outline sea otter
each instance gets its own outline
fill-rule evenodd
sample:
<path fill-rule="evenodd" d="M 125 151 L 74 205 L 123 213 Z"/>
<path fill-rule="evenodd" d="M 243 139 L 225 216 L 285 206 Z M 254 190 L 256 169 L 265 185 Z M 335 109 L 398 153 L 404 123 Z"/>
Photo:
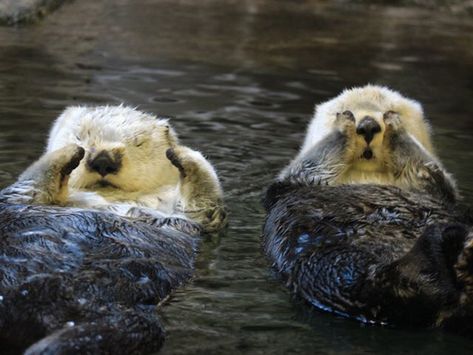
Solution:
<path fill-rule="evenodd" d="M 0 349 L 14 353 L 26 349 L 27 354 L 94 353 L 130 354 L 154 352 L 162 346 L 164 333 L 155 309 L 157 304 L 166 299 L 172 291 L 191 277 L 201 233 L 220 231 L 225 226 L 226 216 L 219 180 L 213 167 L 200 153 L 180 144 L 168 121 L 124 106 L 102 106 L 98 107 L 73 107 L 66 109 L 53 125 L 45 153 L 20 175 L 17 182 L 0 192 Z"/>
<path fill-rule="evenodd" d="M 200 153 L 179 144 L 176 134 L 167 121 L 125 106 L 102 106 L 98 107 L 69 107 L 61 114 L 52 127 L 45 154 L 21 174 L 17 182 L 2 192 L 3 200 L 13 203 L 49 204 L 107 210 L 123 216 L 136 217 L 135 213 L 159 216 L 179 216 L 199 223 L 209 232 L 217 231 L 225 225 L 226 215 L 222 199 L 222 190 L 215 169 Z"/>
<path fill-rule="evenodd" d="M 294 295 L 316 308 L 369 323 L 402 325 L 440 326 L 465 331 L 473 330 L 473 236 L 470 213 L 456 204 L 458 193 L 452 177 L 445 169 L 433 151 L 430 127 L 423 115 L 420 104 L 384 87 L 370 85 L 345 91 L 341 95 L 318 106 L 299 154 L 280 174 L 267 191 L 264 199 L 267 215 L 263 232 L 263 249 Z"/>

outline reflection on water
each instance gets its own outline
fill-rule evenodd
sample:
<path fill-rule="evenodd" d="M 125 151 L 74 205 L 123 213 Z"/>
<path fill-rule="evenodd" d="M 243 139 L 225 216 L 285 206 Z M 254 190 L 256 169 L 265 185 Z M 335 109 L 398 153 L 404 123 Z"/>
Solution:
<path fill-rule="evenodd" d="M 472 341 L 435 331 L 386 329 L 369 327 L 321 313 L 307 314 L 304 309 L 291 302 L 287 292 L 273 276 L 260 252 L 259 239 L 264 215 L 259 202 L 262 191 L 276 173 L 297 151 L 315 103 L 332 97 L 345 87 L 369 82 L 388 85 L 422 102 L 435 130 L 438 152 L 449 169 L 455 174 L 467 202 L 473 202 L 472 98 L 473 90 L 473 46 L 471 18 L 458 18 L 426 11 L 399 8 L 329 5 L 315 1 L 218 1 L 124 0 L 99 2 L 84 0 L 68 4 L 38 25 L 22 28 L 0 28 L 0 185 L 7 185 L 33 160 L 41 153 L 51 122 L 66 105 L 85 103 L 125 103 L 171 118 L 184 143 L 204 152 L 217 167 L 222 179 L 231 216 L 228 232 L 221 239 L 204 242 L 195 280 L 176 294 L 171 301 L 160 310 L 169 334 L 163 354 L 227 353 L 275 354 L 338 353 L 464 353 L 473 351 Z"/>

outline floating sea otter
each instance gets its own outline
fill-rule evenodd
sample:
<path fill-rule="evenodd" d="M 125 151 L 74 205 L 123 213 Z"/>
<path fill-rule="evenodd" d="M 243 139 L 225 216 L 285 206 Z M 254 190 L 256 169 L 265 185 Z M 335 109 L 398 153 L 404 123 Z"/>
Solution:
<path fill-rule="evenodd" d="M 473 308 L 473 235 L 467 226 L 472 221 L 466 213 L 457 211 L 455 203 L 457 196 L 455 184 L 433 152 L 429 126 L 418 103 L 386 88 L 375 86 L 366 86 L 345 91 L 339 96 L 318 106 L 300 153 L 282 172 L 266 193 L 265 204 L 268 213 L 263 231 L 263 244 L 265 252 L 294 294 L 317 308 L 370 323 L 455 327 L 472 330 Z"/>
<path fill-rule="evenodd" d="M 0 192 L 0 346 L 2 350 L 20 351 L 28 347 L 27 353 L 98 353 L 127 354 L 157 351 L 163 342 L 163 331 L 155 311 L 155 306 L 191 276 L 200 233 L 219 231 L 226 221 L 221 188 L 215 171 L 200 153 L 180 145 L 168 122 L 130 108 L 119 107 L 74 107 L 66 109 L 53 126 L 45 154 L 20 176 L 17 182 Z"/>

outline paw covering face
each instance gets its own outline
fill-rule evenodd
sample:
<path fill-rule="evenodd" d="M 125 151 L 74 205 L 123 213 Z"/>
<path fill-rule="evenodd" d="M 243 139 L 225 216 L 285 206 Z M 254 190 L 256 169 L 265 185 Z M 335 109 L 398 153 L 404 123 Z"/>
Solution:
<path fill-rule="evenodd" d="M 400 94 L 384 87 L 368 85 L 363 87 L 346 90 L 341 94 L 333 99 L 317 106 L 314 117 L 311 123 L 301 152 L 306 152 L 334 129 L 334 124 L 337 114 L 351 115 L 354 119 L 356 127 L 356 148 L 359 157 L 369 160 L 376 156 L 376 151 L 381 154 L 381 146 L 385 130 L 385 115 L 390 112 L 396 113 L 400 118 L 401 125 L 411 135 L 428 151 L 432 153 L 431 128 L 424 118 L 421 106 L 418 102 L 404 97 Z"/>
<path fill-rule="evenodd" d="M 165 154 L 166 150 L 178 143 L 174 132 L 169 126 L 167 120 L 159 119 L 151 115 L 123 106 L 112 107 L 104 106 L 95 108 L 81 107 L 71 107 L 65 110 L 55 123 L 51 131 L 47 148 L 48 152 L 59 149 L 71 143 L 75 143 L 85 149 L 85 156 L 78 168 L 72 172 L 69 183 L 72 188 L 94 190 L 104 188 L 112 188 L 130 192 L 138 191 L 142 192 L 151 191 L 166 184 L 175 184 L 178 180 L 178 171 L 170 163 Z"/>
<path fill-rule="evenodd" d="M 429 125 L 424 118 L 421 106 L 418 102 L 404 97 L 398 93 L 384 87 L 369 85 L 363 87 L 346 90 L 341 94 L 333 99 L 317 106 L 314 117 L 309 127 L 305 141 L 300 154 L 301 156 L 335 129 L 340 129 L 340 118 L 345 118 L 344 126 L 349 125 L 354 125 L 353 134 L 349 135 L 352 142 L 351 148 L 355 160 L 353 163 L 356 168 L 362 171 L 374 171 L 381 170 L 383 162 L 386 157 L 386 145 L 382 145 L 385 138 L 387 121 L 392 121 L 391 116 L 396 116 L 398 121 L 397 125 L 401 127 L 418 142 L 423 148 L 432 153 L 431 130 Z"/>

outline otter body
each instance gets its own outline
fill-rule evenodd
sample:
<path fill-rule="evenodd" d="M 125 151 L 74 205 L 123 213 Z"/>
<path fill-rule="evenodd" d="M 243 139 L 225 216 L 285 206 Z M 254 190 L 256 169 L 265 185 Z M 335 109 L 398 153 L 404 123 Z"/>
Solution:
<path fill-rule="evenodd" d="M 104 353 L 111 354 L 141 354 L 156 351 L 163 345 L 164 331 L 156 311 L 156 305 L 191 277 L 200 235 L 200 226 L 186 220 L 168 218 L 149 220 L 132 220 L 107 212 L 65 207 L 0 204 L 0 296 L 0 344 L 3 352 L 19 353 L 27 348 L 26 354 Z"/>
<path fill-rule="evenodd" d="M 116 354 L 148 353 L 160 349 L 164 339 L 164 332 L 156 312 L 156 305 L 167 298 L 173 290 L 190 278 L 202 233 L 219 231 L 226 223 L 226 215 L 222 199 L 222 191 L 214 168 L 200 153 L 179 144 L 174 132 L 167 121 L 123 106 L 111 107 L 75 107 L 66 109 L 53 126 L 45 153 L 22 174 L 14 184 L 0 191 L 0 348 L 13 353 L 25 350 L 29 354 L 99 353 Z"/>
<path fill-rule="evenodd" d="M 424 118 L 419 104 L 385 88 L 373 86 L 367 86 L 346 91 L 336 98 L 317 107 L 315 115 L 300 153 L 282 172 L 266 193 L 265 204 L 267 215 L 263 233 L 263 246 L 265 252 L 294 294 L 317 308 L 370 323 L 456 327 L 460 324 L 471 330 L 471 319 L 473 315 L 472 272 L 473 234 L 468 230 L 472 220 L 468 213 L 458 212 L 456 204 L 457 193 L 453 179 L 445 170 L 434 153 L 430 139 L 430 128 Z"/>

